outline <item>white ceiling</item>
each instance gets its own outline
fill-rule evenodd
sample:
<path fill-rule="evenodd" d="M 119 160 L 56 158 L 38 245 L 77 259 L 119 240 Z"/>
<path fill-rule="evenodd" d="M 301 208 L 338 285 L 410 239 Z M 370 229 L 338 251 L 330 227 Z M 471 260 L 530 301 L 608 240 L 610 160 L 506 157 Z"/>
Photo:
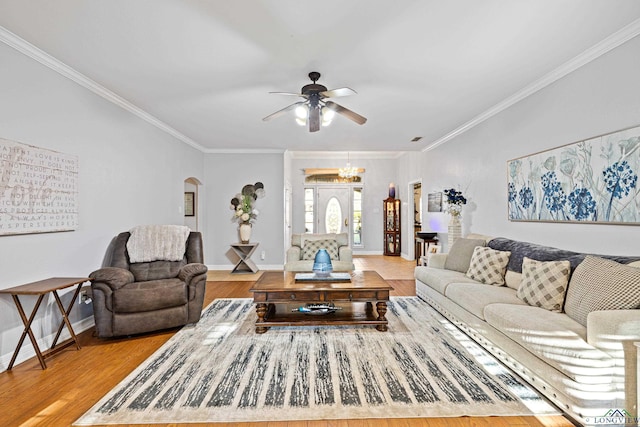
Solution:
<path fill-rule="evenodd" d="M 300 0 L 229 1 L 163 0 L 0 0 L 0 25 L 6 29 L 2 40 L 16 46 L 28 41 L 21 47 L 38 57 L 42 51 L 71 68 L 76 80 L 90 78 L 89 86 L 115 101 L 205 152 L 237 150 L 394 151 L 423 150 L 431 144 L 440 143 L 597 56 L 640 32 L 640 1 L 634 0 L 341 0 L 306 1 Z M 329 126 L 313 134 L 295 124 L 293 112 L 265 123 L 260 119 L 294 102 L 297 98 L 267 93 L 271 91 L 297 92 L 307 83 L 310 70 L 323 74 L 319 82 L 330 89 L 347 86 L 359 93 L 334 100 L 369 119 L 362 127 L 340 116 Z M 416 135 L 424 138 L 418 143 L 409 142 Z"/>

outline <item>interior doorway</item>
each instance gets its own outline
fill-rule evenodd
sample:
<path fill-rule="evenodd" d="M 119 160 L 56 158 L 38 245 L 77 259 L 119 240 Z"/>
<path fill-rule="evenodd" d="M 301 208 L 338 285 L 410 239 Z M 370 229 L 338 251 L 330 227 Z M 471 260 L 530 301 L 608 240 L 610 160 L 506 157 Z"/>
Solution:
<path fill-rule="evenodd" d="M 201 205 L 200 200 L 200 194 L 199 189 L 202 184 L 197 178 L 191 177 L 184 180 L 184 219 L 183 224 L 188 227 L 193 231 L 199 231 L 200 225 L 200 209 Z"/>
<path fill-rule="evenodd" d="M 409 192 L 412 196 L 409 201 L 409 205 L 408 215 L 409 213 L 408 229 L 410 237 L 409 241 L 408 254 L 409 259 L 417 260 L 418 255 L 416 248 L 416 244 L 417 232 L 422 230 L 422 185 L 421 181 L 409 182 Z"/>

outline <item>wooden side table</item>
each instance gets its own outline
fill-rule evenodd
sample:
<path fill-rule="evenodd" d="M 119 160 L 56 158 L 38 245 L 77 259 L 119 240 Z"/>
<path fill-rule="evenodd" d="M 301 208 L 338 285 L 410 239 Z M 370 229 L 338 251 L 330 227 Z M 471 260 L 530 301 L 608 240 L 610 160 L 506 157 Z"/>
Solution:
<path fill-rule="evenodd" d="M 422 258 L 428 255 L 427 251 L 428 247 L 432 244 L 438 245 L 439 241 L 437 238 L 433 239 L 424 239 L 416 236 L 415 241 L 415 256 L 417 265 L 422 265 Z"/>
<path fill-rule="evenodd" d="M 0 289 L 0 294 L 10 294 L 12 297 L 25 327 L 11 360 L 8 366 L 7 370 L 11 370 L 27 335 L 28 335 L 40 363 L 42 369 L 47 369 L 45 358 L 52 356 L 61 350 L 73 344 L 74 344 L 79 351 L 80 345 L 69 320 L 68 316 L 76 301 L 81 290 L 82 284 L 90 280 L 89 278 L 81 277 L 64 277 L 62 278 L 51 278 L 14 287 L 6 289 Z M 49 293 L 53 294 L 54 298 L 62 316 L 62 320 L 58 328 L 56 335 L 50 348 L 44 352 L 41 352 L 31 326 L 44 297 Z M 20 295 L 29 295 L 38 296 L 37 301 L 28 319 L 19 298 Z M 71 300 L 65 310 L 57 291 L 76 285 L 78 285 Z M 64 326 L 68 329 L 71 338 L 60 343 L 57 343 Z"/>
<path fill-rule="evenodd" d="M 255 273 L 259 270 L 257 266 L 250 258 L 255 251 L 259 244 L 260 243 L 249 243 L 245 244 L 241 243 L 235 243 L 230 245 L 232 249 L 240 258 L 236 264 L 231 272 L 232 274 L 239 273 Z"/>

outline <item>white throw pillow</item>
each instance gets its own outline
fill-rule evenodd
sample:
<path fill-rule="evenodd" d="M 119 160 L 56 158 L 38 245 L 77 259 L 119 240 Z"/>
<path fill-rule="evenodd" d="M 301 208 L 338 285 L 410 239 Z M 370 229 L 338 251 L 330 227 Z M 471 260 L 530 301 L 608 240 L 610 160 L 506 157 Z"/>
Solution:
<path fill-rule="evenodd" d="M 306 241 L 303 248 L 302 253 L 302 260 L 314 260 L 315 256 L 319 249 L 326 249 L 330 256 L 331 260 L 335 260 L 339 259 L 338 245 L 335 239 L 325 239 L 319 240 Z"/>
<path fill-rule="evenodd" d="M 511 252 L 507 251 L 500 251 L 485 247 L 479 246 L 474 249 L 466 276 L 477 281 L 488 284 L 501 286 L 505 284 L 504 277 Z"/>
<path fill-rule="evenodd" d="M 622 309 L 635 309 L 640 307 L 640 269 L 595 256 L 588 255 L 575 269 L 570 281 L 565 304 L 565 312 L 572 318 L 583 325 L 587 326 L 587 316 L 591 311 Z"/>
<path fill-rule="evenodd" d="M 517 296 L 531 306 L 535 306 L 543 308 L 550 311 L 561 312 L 566 294 L 570 273 L 570 261 L 553 261 L 543 262 L 524 257 L 522 268 L 522 279 L 519 287 L 517 291 Z"/>

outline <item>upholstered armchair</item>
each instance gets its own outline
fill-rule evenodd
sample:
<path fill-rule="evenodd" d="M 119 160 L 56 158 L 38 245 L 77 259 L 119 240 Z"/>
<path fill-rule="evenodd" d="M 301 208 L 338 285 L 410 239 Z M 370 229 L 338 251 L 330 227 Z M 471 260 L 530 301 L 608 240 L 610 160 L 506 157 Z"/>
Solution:
<path fill-rule="evenodd" d="M 320 248 L 328 249 L 327 250 L 331 256 L 333 271 L 350 271 L 355 269 L 352 257 L 352 250 L 349 246 L 348 233 L 312 234 L 308 234 L 293 234 L 291 245 L 286 254 L 286 262 L 284 268 L 287 271 L 308 272 L 312 271 L 315 255 Z"/>
<path fill-rule="evenodd" d="M 131 262 L 127 246 L 131 234 L 127 232 L 120 233 L 114 240 L 107 252 L 104 267 L 90 274 L 96 331 L 99 337 L 110 337 L 131 335 L 180 326 L 199 321 L 203 305 L 207 272 L 207 268 L 203 263 L 202 235 L 198 232 L 189 232 L 187 237 L 184 255 L 180 261 L 157 260 L 146 262 Z"/>

